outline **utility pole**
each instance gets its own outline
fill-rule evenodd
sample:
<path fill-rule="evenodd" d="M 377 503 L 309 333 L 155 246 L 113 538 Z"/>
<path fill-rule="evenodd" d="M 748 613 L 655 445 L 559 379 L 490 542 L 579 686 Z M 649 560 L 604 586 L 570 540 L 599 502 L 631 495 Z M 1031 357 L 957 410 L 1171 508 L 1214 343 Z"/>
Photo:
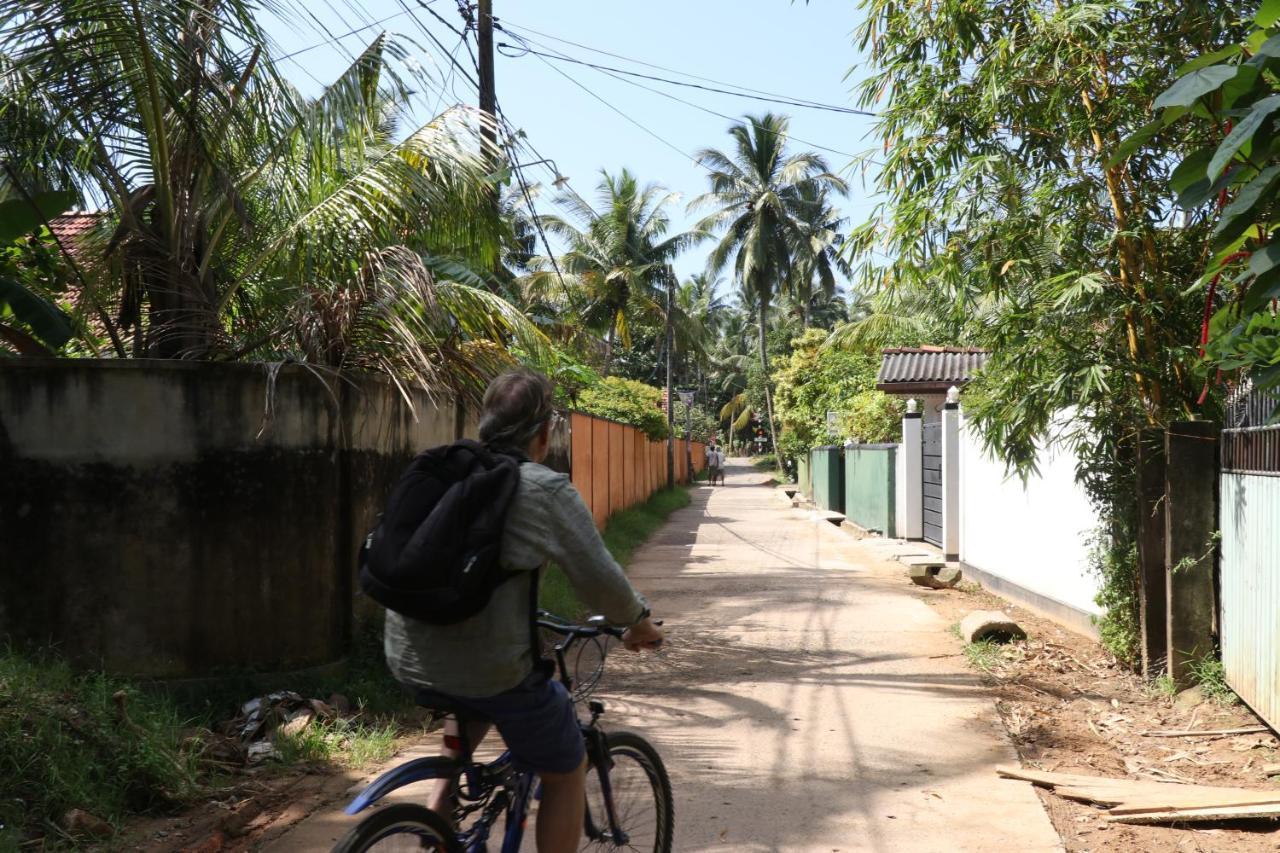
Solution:
<path fill-rule="evenodd" d="M 497 112 L 494 67 L 494 24 L 492 10 L 492 0 L 478 0 L 477 39 L 478 46 L 479 104 L 480 111 L 488 117 L 481 129 L 482 136 L 491 147 L 487 153 L 489 161 L 496 167 L 498 159 L 497 136 Z"/>
<path fill-rule="evenodd" d="M 674 461 L 674 392 L 672 381 L 673 320 L 672 315 L 674 296 L 674 275 L 668 266 L 666 270 L 667 286 L 666 334 L 666 397 L 668 430 L 667 453 L 667 485 L 669 489 L 675 486 Z"/>
<path fill-rule="evenodd" d="M 479 107 L 482 114 L 481 121 L 482 143 L 486 149 L 483 153 L 491 174 L 497 174 L 502 158 L 498 142 L 498 116 L 495 78 L 494 25 L 492 0 L 477 0 L 477 27 Z M 495 184 L 489 188 L 489 201 L 495 229 L 501 215 L 499 187 Z M 495 290 L 502 271 L 502 252 L 497 252 L 494 257 L 493 270 L 495 277 Z"/>

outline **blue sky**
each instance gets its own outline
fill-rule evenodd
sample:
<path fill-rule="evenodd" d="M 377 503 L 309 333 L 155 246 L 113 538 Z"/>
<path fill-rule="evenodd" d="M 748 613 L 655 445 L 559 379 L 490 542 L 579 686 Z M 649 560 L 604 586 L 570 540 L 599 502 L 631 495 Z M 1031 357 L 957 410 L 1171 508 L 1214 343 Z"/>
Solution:
<path fill-rule="evenodd" d="M 536 49 L 664 77 L 690 79 L 585 49 L 592 48 L 716 80 L 828 104 L 852 106 L 851 85 L 864 74 L 852 33 L 861 15 L 854 0 L 813 0 L 808 4 L 776 0 L 655 0 L 623 3 L 611 0 L 493 0 L 498 21 L 525 36 Z M 675 227 L 688 227 L 695 218 L 684 211 L 684 203 L 706 190 L 706 171 L 692 157 L 700 147 L 726 147 L 728 121 L 588 68 L 531 56 L 497 56 L 495 78 L 501 110 L 543 156 L 551 158 L 576 191 L 593 201 L 601 167 L 615 172 L 625 166 L 643 180 L 657 182 L 684 196 L 671 210 Z M 303 91 L 314 92 L 334 77 L 381 28 L 419 43 L 411 52 L 426 67 L 450 68 L 448 59 L 420 28 L 425 26 L 450 52 L 458 46 L 458 37 L 411 0 L 372 0 L 362 3 L 329 0 L 313 5 L 312 20 L 300 15 L 265 22 L 282 55 L 311 47 L 281 66 Z M 790 115 L 794 147 L 822 146 L 842 153 L 822 152 L 833 169 L 845 170 L 851 157 L 871 147 L 872 118 L 765 103 L 638 79 L 643 84 L 731 117 L 772 110 Z M 440 103 L 475 102 L 474 90 L 455 72 L 444 94 L 424 91 L 415 108 L 423 119 Z M 842 208 L 853 223 L 867 218 L 874 201 L 860 171 L 848 174 L 853 192 Z M 455 27 L 461 24 L 454 0 L 434 0 L 429 7 Z M 677 265 L 682 276 L 702 269 L 706 249 L 693 249 Z M 328 45 L 313 47 L 329 38 L 389 17 L 384 23 Z M 529 178 L 549 182 L 550 176 L 542 165 L 529 168 Z M 456 55 L 465 68 L 472 64 L 464 47 Z M 514 43 L 511 35 L 499 33 L 497 42 Z M 549 191 L 538 205 L 549 206 Z"/>

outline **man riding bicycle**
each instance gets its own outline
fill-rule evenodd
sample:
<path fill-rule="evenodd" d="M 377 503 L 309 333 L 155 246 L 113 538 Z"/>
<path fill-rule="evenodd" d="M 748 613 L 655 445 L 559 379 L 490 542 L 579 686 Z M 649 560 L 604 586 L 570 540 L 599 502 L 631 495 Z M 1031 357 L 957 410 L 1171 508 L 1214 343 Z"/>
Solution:
<path fill-rule="evenodd" d="M 481 441 L 490 448 L 522 455 L 518 488 L 508 511 L 500 547 L 500 563 L 518 574 L 495 589 L 489 602 L 478 614 L 452 625 L 430 624 L 387 610 L 384 644 L 388 665 L 397 679 L 419 693 L 425 705 L 436 696 L 494 722 L 517 764 L 540 775 L 543 790 L 536 830 L 538 853 L 571 853 L 577 849 L 584 821 L 586 757 L 582 737 L 567 689 L 551 676 L 531 642 L 533 596 L 538 575 L 549 561 L 560 566 L 583 603 L 618 626 L 629 626 L 622 640 L 629 651 L 658 647 L 663 633 L 650 619 L 648 606 L 607 550 L 582 499 L 567 477 L 540 464 L 546 458 L 555 414 L 552 383 L 532 370 L 517 370 L 496 378 L 486 391 L 479 429 Z M 447 819 L 451 814 L 452 786 L 442 783 L 429 806 Z M 488 723 L 469 722 L 465 741 L 474 747 L 488 731 Z M 445 753 L 457 758 L 457 723 L 448 721 Z"/>

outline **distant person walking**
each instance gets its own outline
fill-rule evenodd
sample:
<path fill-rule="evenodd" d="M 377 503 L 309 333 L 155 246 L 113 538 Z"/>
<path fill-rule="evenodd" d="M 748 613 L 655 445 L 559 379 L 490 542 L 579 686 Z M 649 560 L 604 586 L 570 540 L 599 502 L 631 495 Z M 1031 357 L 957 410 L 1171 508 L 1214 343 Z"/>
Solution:
<path fill-rule="evenodd" d="M 708 478 L 710 485 L 714 486 L 718 477 L 723 486 L 724 480 L 724 467 L 725 457 L 723 453 L 717 445 L 713 444 L 708 448 L 707 455 L 707 460 L 709 476 Z"/>

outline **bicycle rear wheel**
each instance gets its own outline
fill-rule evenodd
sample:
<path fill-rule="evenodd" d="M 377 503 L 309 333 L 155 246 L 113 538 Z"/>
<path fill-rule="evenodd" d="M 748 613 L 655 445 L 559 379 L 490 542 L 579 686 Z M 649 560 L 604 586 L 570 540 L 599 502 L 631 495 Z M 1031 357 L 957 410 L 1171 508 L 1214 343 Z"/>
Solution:
<path fill-rule="evenodd" d="M 606 735 L 609 754 L 614 765 L 607 773 L 617 826 L 610 825 L 599 769 L 593 766 L 587 770 L 587 808 L 582 851 L 632 850 L 647 853 L 671 853 L 673 837 L 673 801 L 670 779 L 660 757 L 652 745 L 637 734 L 626 732 L 611 732 Z M 621 838 L 614 836 L 615 829 L 622 834 Z"/>
<path fill-rule="evenodd" d="M 449 824 L 435 812 L 416 804 L 402 803 L 388 806 L 373 812 L 337 842 L 331 853 L 362 853 L 369 850 L 378 853 L 419 853 L 426 850 L 435 853 L 464 853 Z"/>

